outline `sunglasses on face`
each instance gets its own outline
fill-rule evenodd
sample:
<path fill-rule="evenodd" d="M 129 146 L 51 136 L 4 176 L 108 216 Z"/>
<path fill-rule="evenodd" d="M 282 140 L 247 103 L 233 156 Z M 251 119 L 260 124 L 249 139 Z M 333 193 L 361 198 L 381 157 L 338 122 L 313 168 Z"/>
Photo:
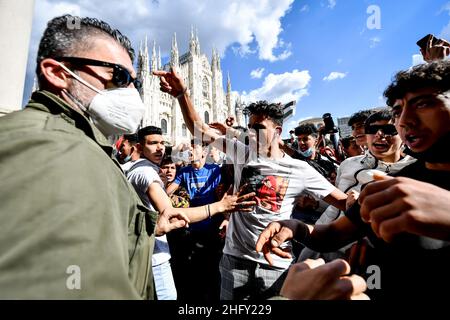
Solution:
<path fill-rule="evenodd" d="M 370 125 L 365 127 L 365 133 L 368 134 L 375 134 L 379 131 L 381 130 L 385 136 L 392 136 L 397 135 L 397 131 L 394 125 L 392 124 L 386 124 L 384 125 Z"/>
<path fill-rule="evenodd" d="M 127 87 L 132 83 L 137 90 L 141 89 L 142 85 L 140 81 L 132 77 L 130 73 L 127 69 L 120 65 L 112 63 L 96 60 L 84 58 L 74 57 L 57 57 L 56 60 L 68 62 L 74 65 L 83 66 L 85 65 L 98 66 L 113 68 L 113 76 L 111 81 L 115 86 L 120 88 Z"/>

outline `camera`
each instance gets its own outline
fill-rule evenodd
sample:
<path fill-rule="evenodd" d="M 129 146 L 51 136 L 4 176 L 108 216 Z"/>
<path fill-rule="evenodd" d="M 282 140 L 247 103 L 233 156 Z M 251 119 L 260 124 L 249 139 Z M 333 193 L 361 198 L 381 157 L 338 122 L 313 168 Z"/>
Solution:
<path fill-rule="evenodd" d="M 324 128 L 324 132 L 325 134 L 330 133 L 337 133 L 338 131 L 337 127 L 335 125 L 332 117 L 330 113 L 325 113 L 322 117 L 323 120 L 325 125 Z"/>

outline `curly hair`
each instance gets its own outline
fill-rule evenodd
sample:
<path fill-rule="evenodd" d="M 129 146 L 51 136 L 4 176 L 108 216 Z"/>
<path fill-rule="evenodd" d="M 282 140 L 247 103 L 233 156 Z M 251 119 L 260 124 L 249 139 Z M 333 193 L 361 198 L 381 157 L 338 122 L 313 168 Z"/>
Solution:
<path fill-rule="evenodd" d="M 118 30 L 113 28 L 107 23 L 98 19 L 85 17 L 83 18 L 66 14 L 62 16 L 56 17 L 49 21 L 40 41 L 36 62 L 37 62 L 36 71 L 37 76 L 40 77 L 40 64 L 43 59 L 48 58 L 54 58 L 60 56 L 76 55 L 80 53 L 91 49 L 93 45 L 93 41 L 89 41 L 91 37 L 109 37 L 113 39 L 127 51 L 132 62 L 135 56 L 134 50 L 129 39 Z M 73 22 L 79 22 L 79 27 L 74 25 Z"/>
<path fill-rule="evenodd" d="M 244 112 L 245 112 L 251 115 L 261 115 L 266 116 L 272 119 L 277 125 L 282 126 L 283 124 L 283 119 L 284 113 L 283 115 L 282 105 L 279 103 L 270 103 L 264 100 L 265 101 L 260 101 L 252 103 L 245 108 Z"/>
<path fill-rule="evenodd" d="M 403 98 L 407 93 L 416 91 L 425 88 L 434 88 L 443 91 L 448 91 L 450 88 L 450 61 L 445 60 L 444 60 L 418 65 L 409 70 L 398 72 L 394 77 L 391 84 L 386 89 L 384 92 L 384 96 L 386 97 L 388 106 L 393 106 L 395 100 Z"/>

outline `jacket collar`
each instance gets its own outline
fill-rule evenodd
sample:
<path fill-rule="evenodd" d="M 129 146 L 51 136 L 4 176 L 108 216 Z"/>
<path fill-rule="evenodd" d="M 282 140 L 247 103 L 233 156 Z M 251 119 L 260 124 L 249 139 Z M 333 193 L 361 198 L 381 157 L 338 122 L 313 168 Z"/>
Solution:
<path fill-rule="evenodd" d="M 54 94 L 44 90 L 40 90 L 34 92 L 25 108 L 28 108 L 50 113 L 55 115 L 59 114 L 67 121 L 79 129 L 83 131 L 86 135 L 92 139 L 111 157 L 113 149 L 110 143 L 106 138 L 91 122 L 87 117 L 74 109 L 62 99 Z"/>

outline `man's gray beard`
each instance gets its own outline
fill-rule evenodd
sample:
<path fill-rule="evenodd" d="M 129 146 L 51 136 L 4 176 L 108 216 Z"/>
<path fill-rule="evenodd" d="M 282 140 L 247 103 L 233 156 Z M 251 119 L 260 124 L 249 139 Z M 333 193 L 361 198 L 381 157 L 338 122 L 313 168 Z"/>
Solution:
<path fill-rule="evenodd" d="M 86 113 L 93 98 L 92 97 L 88 97 L 88 91 L 86 90 L 92 91 L 92 90 L 88 88 L 77 80 L 75 78 L 74 80 L 66 91 L 67 92 L 69 97 L 77 107 L 79 107 L 84 114 Z"/>

